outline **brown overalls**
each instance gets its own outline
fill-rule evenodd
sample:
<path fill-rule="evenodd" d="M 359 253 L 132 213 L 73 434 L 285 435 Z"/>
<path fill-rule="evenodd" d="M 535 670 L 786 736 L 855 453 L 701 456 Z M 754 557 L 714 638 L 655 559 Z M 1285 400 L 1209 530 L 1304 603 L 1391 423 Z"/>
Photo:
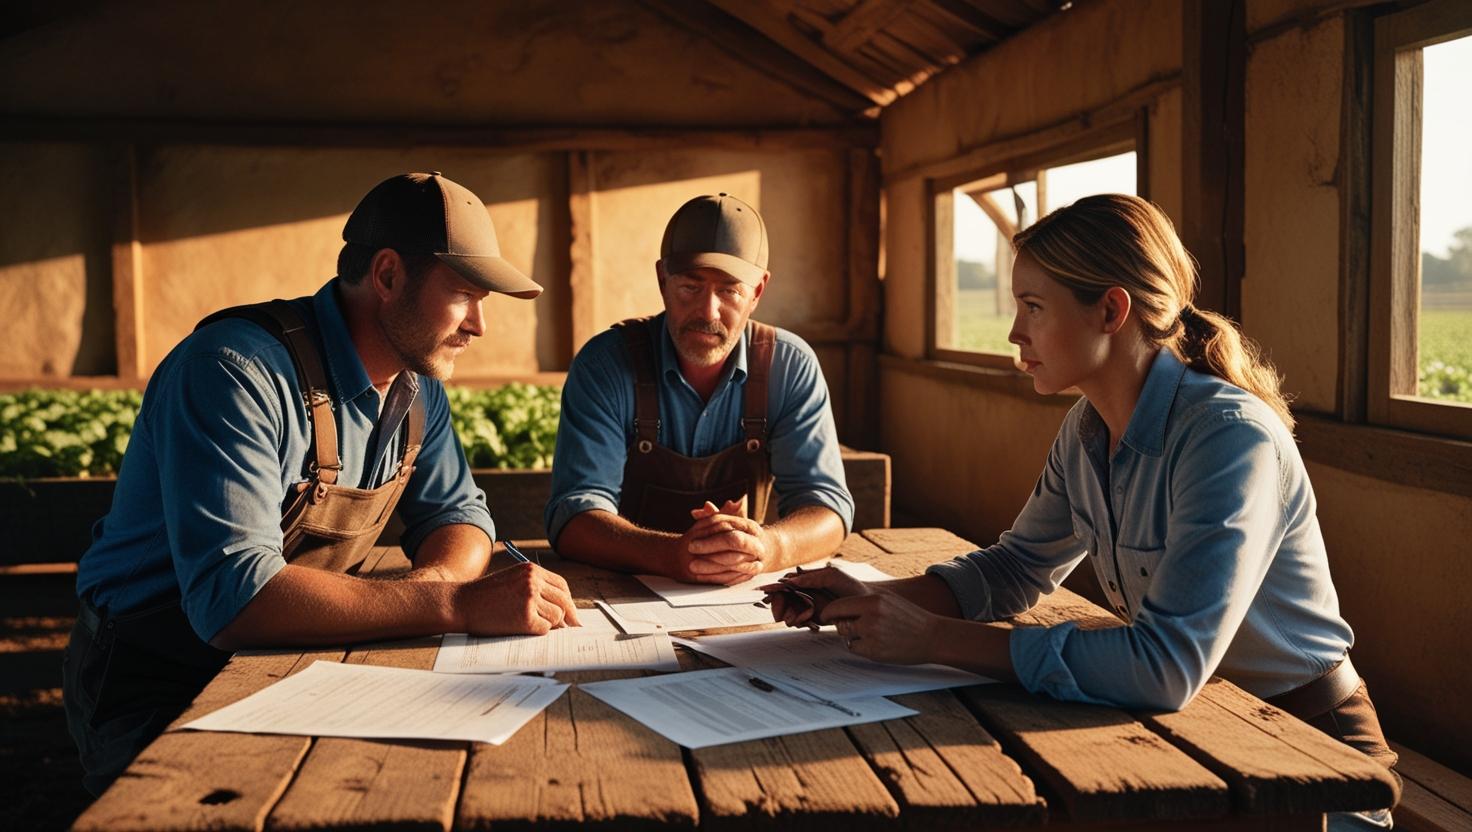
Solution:
<path fill-rule="evenodd" d="M 768 325 L 749 320 L 747 328 L 747 376 L 744 389 L 742 426 L 744 438 L 735 445 L 703 458 L 691 458 L 657 443 L 660 425 L 659 386 L 655 363 L 655 343 L 647 317 L 626 320 L 614 326 L 623 336 L 635 375 L 635 401 L 634 438 L 627 452 L 618 513 L 641 527 L 683 534 L 694 522 L 689 512 L 709 501 L 720 507 L 726 501 L 747 497 L 747 516 L 760 522 L 765 518 L 773 481 L 768 447 L 768 386 L 777 330 Z"/>
<path fill-rule="evenodd" d="M 198 638 L 176 598 L 147 609 L 113 616 L 83 600 L 65 659 L 65 696 L 69 727 L 80 749 L 87 789 L 98 795 L 159 732 L 181 713 L 231 657 Z M 360 568 L 390 516 L 412 474 L 423 437 L 425 416 L 422 398 L 416 396 L 407 412 L 407 439 L 398 473 L 375 489 L 359 489 L 336 484 L 341 466 L 335 418 L 314 321 L 304 320 L 297 307 L 283 300 L 227 309 L 207 317 L 195 329 L 225 318 L 246 318 L 265 329 L 288 347 L 312 424 L 312 454 L 305 467 L 308 478 L 283 499 L 283 556 L 291 564 L 353 574 Z M 395 384 L 412 382 L 402 374 Z"/>

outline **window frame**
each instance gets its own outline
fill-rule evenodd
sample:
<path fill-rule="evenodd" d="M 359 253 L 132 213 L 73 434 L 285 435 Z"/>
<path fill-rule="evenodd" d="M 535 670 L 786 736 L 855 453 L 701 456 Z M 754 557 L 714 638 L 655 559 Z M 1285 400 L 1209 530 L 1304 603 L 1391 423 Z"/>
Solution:
<path fill-rule="evenodd" d="M 1419 375 L 1418 361 L 1421 264 L 1419 224 L 1421 133 L 1422 48 L 1472 35 L 1472 5 L 1456 0 L 1432 0 L 1425 4 L 1375 19 L 1374 30 L 1371 169 L 1370 320 L 1366 388 L 1366 413 L 1371 424 L 1462 438 L 1472 438 L 1472 405 L 1414 397 Z"/>
<path fill-rule="evenodd" d="M 926 179 L 927 217 L 926 357 L 932 360 L 975 366 L 1021 374 L 1012 355 L 955 349 L 940 344 L 939 334 L 949 328 L 954 310 L 954 189 L 961 185 L 974 182 L 985 182 L 988 190 L 1032 180 L 1045 169 L 1094 160 L 1132 151 L 1136 153 L 1136 194 L 1148 199 L 1148 111 L 1142 110 L 1131 118 L 1076 134 L 1064 141 L 1044 145 L 966 169 L 962 172 Z"/>

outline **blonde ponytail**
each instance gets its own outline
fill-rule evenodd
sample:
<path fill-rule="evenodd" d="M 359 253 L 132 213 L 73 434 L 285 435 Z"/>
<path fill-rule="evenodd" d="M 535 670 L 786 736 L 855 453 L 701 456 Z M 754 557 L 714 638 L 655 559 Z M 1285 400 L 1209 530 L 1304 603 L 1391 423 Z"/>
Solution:
<path fill-rule="evenodd" d="M 1243 336 L 1234 322 L 1221 314 L 1193 307 L 1197 279 L 1195 263 L 1180 241 L 1167 215 L 1151 202 L 1131 195 L 1106 194 L 1086 197 L 1054 211 L 1013 237 L 1016 254 L 1026 252 L 1053 278 L 1071 290 L 1080 303 L 1093 304 L 1113 285 L 1127 290 L 1144 336 L 1152 343 L 1171 350 L 1192 369 L 1214 375 L 1260 398 L 1292 430 L 1295 423 L 1277 373 L 1255 342 Z"/>

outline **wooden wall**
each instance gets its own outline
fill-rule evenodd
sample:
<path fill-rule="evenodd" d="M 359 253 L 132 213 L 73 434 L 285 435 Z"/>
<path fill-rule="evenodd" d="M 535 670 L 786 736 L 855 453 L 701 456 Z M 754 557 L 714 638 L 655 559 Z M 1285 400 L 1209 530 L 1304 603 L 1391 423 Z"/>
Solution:
<path fill-rule="evenodd" d="M 0 111 L 13 126 L 0 141 L 0 303 L 14 312 L 0 359 L 0 384 L 137 385 L 202 316 L 227 305 L 310 293 L 333 274 L 343 222 L 362 194 L 384 177 L 408 170 L 439 170 L 472 189 L 486 202 L 506 257 L 547 287 L 535 303 L 494 296 L 488 302 L 489 331 L 459 359 L 456 379 L 476 384 L 523 377 L 555 382 L 585 339 L 621 318 L 659 311 L 654 265 L 665 222 L 682 201 L 702 193 L 729 191 L 760 208 L 770 227 L 773 283 L 758 316 L 809 338 L 823 363 L 846 441 L 870 444 L 877 300 L 878 190 L 875 126 L 863 124 L 822 78 L 782 75 L 746 57 L 741 45 L 696 35 L 642 3 L 478 3 L 460 0 L 419 16 L 392 2 L 297 4 L 271 2 L 244 15 L 195 4 L 148 3 L 85 9 L 0 41 L 0 73 L 29 83 L 0 85 Z"/>
<path fill-rule="evenodd" d="M 1355 109 L 1366 56 L 1357 48 L 1373 9 L 1329 0 L 1249 0 L 1245 7 L 1240 161 L 1242 276 L 1238 284 L 1241 322 L 1281 369 L 1302 421 L 1298 436 L 1309 465 L 1342 609 L 1357 633 L 1355 655 L 1392 737 L 1466 771 L 1472 771 L 1472 724 L 1448 706 L 1472 680 L 1460 641 L 1472 624 L 1465 593 L 1472 571 L 1459 543 L 1472 533 L 1472 495 L 1463 472 L 1446 481 L 1429 472 L 1439 440 L 1358 426 L 1344 388 L 1356 373 L 1353 350 L 1344 350 L 1346 328 L 1364 327 L 1355 317 L 1357 246 L 1368 230 L 1348 207 L 1369 174 L 1355 138 L 1364 114 Z M 1189 183 L 1203 181 L 1195 147 L 1205 100 L 1183 63 L 1202 60 L 1179 4 L 1101 0 L 1074 8 L 935 78 L 882 113 L 886 216 L 885 322 L 880 363 L 881 449 L 894 455 L 895 509 L 919 520 L 943 523 L 985 544 L 1007 528 L 1030 492 L 1070 397 L 1039 398 L 1020 374 L 943 365 L 926 359 L 927 178 L 1039 148 L 1123 108 L 1144 106 L 1148 113 L 1149 193 L 1184 230 L 1209 206 Z M 1093 577 L 1075 574 L 1069 586 L 1083 590 Z"/>

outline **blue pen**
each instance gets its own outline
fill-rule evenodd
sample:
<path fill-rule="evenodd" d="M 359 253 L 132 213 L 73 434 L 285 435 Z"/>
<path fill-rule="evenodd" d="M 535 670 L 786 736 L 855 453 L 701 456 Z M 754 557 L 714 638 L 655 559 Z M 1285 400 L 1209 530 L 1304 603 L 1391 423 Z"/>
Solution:
<path fill-rule="evenodd" d="M 506 552 L 517 561 L 521 563 L 531 563 L 532 561 L 509 540 L 502 541 Z"/>

